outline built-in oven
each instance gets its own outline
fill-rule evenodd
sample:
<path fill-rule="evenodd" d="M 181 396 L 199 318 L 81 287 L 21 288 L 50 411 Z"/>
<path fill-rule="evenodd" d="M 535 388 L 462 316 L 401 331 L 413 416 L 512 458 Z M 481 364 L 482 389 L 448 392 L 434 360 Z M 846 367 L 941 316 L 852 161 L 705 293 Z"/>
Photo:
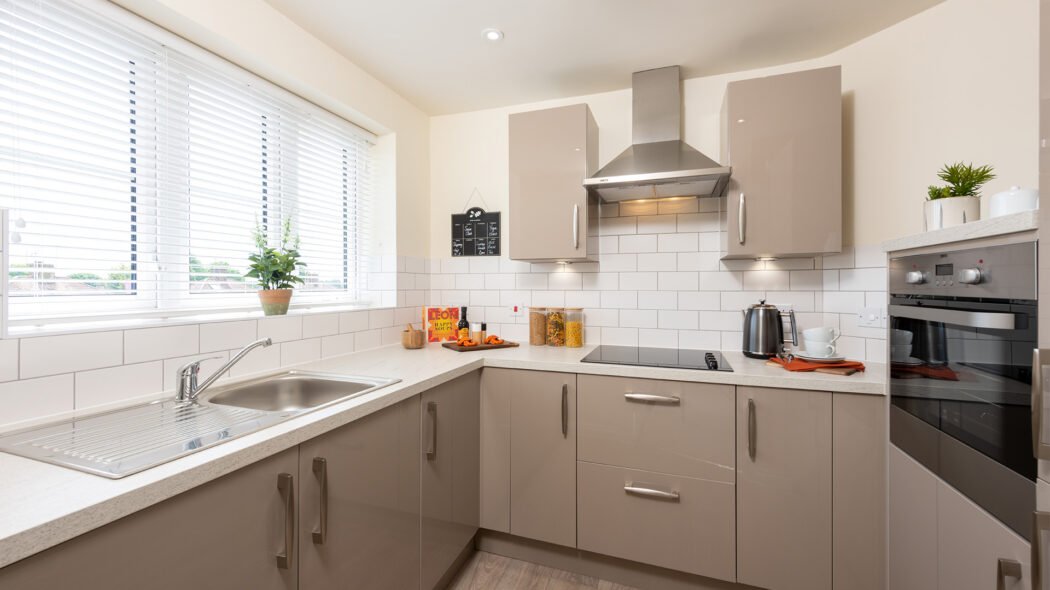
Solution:
<path fill-rule="evenodd" d="M 1037 320 L 1036 243 L 1030 242 L 896 257 L 890 260 L 890 327 L 888 337 L 891 442 L 1027 539 L 1032 536 L 1032 513 L 1035 508 L 1037 463 L 1033 456 L 1032 399 L 1032 351 L 1037 345 Z"/>

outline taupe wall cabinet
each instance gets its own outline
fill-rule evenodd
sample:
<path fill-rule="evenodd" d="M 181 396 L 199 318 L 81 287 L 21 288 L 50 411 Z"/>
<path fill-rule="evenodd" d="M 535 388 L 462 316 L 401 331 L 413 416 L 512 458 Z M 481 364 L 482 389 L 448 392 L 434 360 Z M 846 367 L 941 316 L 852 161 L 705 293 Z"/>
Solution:
<path fill-rule="evenodd" d="M 509 188 L 510 258 L 517 260 L 543 261 L 598 261 L 598 200 L 584 189 L 582 182 L 598 169 L 598 128 L 586 103 L 556 108 L 512 114 L 509 118 Z"/>
<path fill-rule="evenodd" d="M 841 73 L 839 66 L 728 83 L 722 109 L 722 161 L 733 168 L 727 191 L 727 225 L 722 258 L 805 257 L 842 251 L 842 140 Z"/>
<path fill-rule="evenodd" d="M 484 369 L 482 377 L 483 445 L 482 485 L 485 495 L 482 503 L 483 527 L 554 544 L 576 547 L 576 374 L 500 369 Z"/>

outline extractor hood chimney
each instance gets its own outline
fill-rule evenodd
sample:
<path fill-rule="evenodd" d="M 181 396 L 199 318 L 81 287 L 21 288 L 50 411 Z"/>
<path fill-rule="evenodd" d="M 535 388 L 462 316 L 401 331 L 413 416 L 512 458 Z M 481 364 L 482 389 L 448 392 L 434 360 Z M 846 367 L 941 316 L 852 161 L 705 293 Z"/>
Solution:
<path fill-rule="evenodd" d="M 584 181 L 584 186 L 596 193 L 606 202 L 685 196 L 717 197 L 723 194 L 731 172 L 731 168 L 722 166 L 681 140 L 681 86 L 679 65 L 633 73 L 632 79 L 633 93 L 633 144 L 594 175 Z"/>

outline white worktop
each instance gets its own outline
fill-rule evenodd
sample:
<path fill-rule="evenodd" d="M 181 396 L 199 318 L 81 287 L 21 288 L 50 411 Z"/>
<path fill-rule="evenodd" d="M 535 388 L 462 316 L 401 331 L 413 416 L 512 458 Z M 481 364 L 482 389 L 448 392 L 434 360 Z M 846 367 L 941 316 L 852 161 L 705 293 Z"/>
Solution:
<path fill-rule="evenodd" d="M 883 364 L 868 363 L 867 371 L 847 377 L 813 373 L 791 373 L 734 352 L 723 352 L 734 372 L 700 371 L 583 363 L 579 360 L 594 348 L 571 349 L 526 346 L 493 351 L 459 353 L 431 345 L 421 350 L 407 351 L 395 345 L 305 364 L 295 368 L 352 375 L 400 378 L 400 382 L 367 395 L 321 409 L 117 481 L 0 452 L 0 568 L 212 480 L 482 367 L 497 367 L 743 385 L 884 395 L 886 370 Z"/>
<path fill-rule="evenodd" d="M 907 236 L 882 242 L 882 250 L 888 253 L 977 239 L 1030 231 L 1038 229 L 1039 210 L 1031 210 L 972 222 L 947 228 Z"/>

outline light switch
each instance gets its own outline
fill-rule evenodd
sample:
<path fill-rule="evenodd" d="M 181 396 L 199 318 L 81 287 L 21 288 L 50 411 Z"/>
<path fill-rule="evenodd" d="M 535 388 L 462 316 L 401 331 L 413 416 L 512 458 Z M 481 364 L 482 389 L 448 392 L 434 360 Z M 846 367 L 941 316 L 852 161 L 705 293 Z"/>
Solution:
<path fill-rule="evenodd" d="M 869 327 L 880 328 L 885 327 L 887 318 L 885 309 L 878 307 L 871 307 L 862 309 L 858 314 L 857 326 L 862 327 Z"/>

